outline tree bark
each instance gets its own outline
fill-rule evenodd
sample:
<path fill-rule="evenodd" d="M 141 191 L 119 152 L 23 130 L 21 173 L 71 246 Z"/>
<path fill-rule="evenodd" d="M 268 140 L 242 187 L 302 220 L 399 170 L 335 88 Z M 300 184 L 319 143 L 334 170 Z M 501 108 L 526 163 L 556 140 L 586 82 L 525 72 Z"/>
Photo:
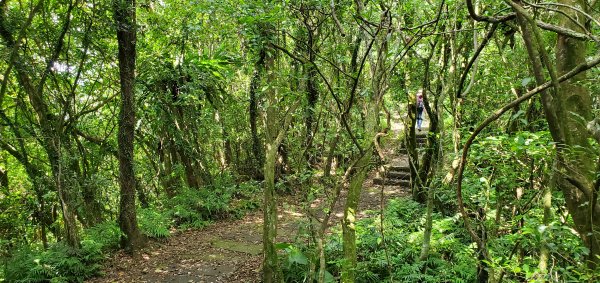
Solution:
<path fill-rule="evenodd" d="M 7 190 L 9 186 L 8 173 L 8 171 L 0 167 L 0 189 Z"/>
<path fill-rule="evenodd" d="M 275 185 L 275 178 L 277 158 L 279 147 L 283 139 L 287 125 L 280 125 L 281 114 L 278 103 L 277 78 L 275 70 L 275 63 L 274 50 L 263 50 L 260 52 L 265 54 L 264 61 L 265 72 L 267 75 L 267 84 L 265 92 L 266 101 L 265 140 L 266 147 L 263 167 L 264 181 L 263 204 L 263 282 L 268 283 L 275 283 L 283 282 L 283 275 L 279 265 L 277 251 L 275 247 L 275 243 L 277 234 L 277 207 Z M 273 32 L 272 27 L 266 31 L 267 37 Z"/>
<path fill-rule="evenodd" d="M 375 62 L 373 62 L 373 78 L 371 86 L 373 94 L 367 99 L 365 107 L 366 111 L 364 118 L 365 131 L 362 143 L 363 152 L 358 158 L 350 178 L 350 184 L 344 210 L 344 217 L 342 223 L 343 241 L 344 261 L 342 264 L 342 282 L 347 283 L 355 282 L 356 276 L 355 270 L 357 265 L 356 236 L 355 223 L 358 210 L 358 205 L 363 184 L 369 169 L 369 165 L 374 152 L 374 145 L 376 136 L 379 129 L 379 122 L 380 106 L 383 96 L 387 89 L 387 70 L 386 62 L 388 50 L 388 36 L 392 30 L 382 31 L 381 28 L 372 40 L 371 44 L 377 42 L 379 46 Z M 381 17 L 380 27 L 391 25 L 391 18 L 389 10 L 382 12 Z M 367 49 L 367 54 L 371 49 Z M 348 105 L 352 105 L 352 100 Z"/>
<path fill-rule="evenodd" d="M 249 104 L 249 118 L 252 141 L 253 164 L 256 169 L 252 169 L 254 177 L 259 180 L 264 178 L 263 173 L 258 165 L 264 163 L 262 152 L 263 152 L 258 132 L 257 121 L 259 116 L 259 112 L 258 108 L 259 100 L 257 96 L 257 91 L 259 87 L 265 63 L 265 59 L 266 55 L 265 51 L 261 50 L 259 56 L 259 58 L 255 65 L 255 69 L 250 83 L 249 96 L 250 103 Z"/>
<path fill-rule="evenodd" d="M 120 198 L 119 215 L 119 225 L 122 232 L 121 245 L 128 253 L 135 254 L 144 244 L 144 240 L 138 228 L 136 212 L 136 181 L 134 173 L 134 142 L 135 116 L 135 74 L 136 52 L 136 13 L 135 0 L 114 0 L 114 17 L 117 28 L 118 51 L 121 97 L 121 103 L 119 117 L 118 144 Z"/>
<path fill-rule="evenodd" d="M 560 129 L 564 134 L 565 149 L 557 149 L 558 170 L 553 172 L 558 186 L 564 194 L 567 206 L 573 218 L 576 228 L 589 250 L 590 267 L 594 267 L 600 264 L 600 215 L 600 209 L 597 205 L 597 193 L 594 188 L 596 171 L 594 158 L 597 148 L 590 144 L 589 140 L 592 136 L 586 129 L 587 122 L 593 120 L 592 105 L 592 99 L 588 90 L 582 84 L 587 77 L 584 72 L 560 84 L 554 106 L 560 122 Z M 559 34 L 557 40 L 556 55 L 556 68 L 559 76 L 585 61 L 586 51 L 586 42 Z M 556 14 L 562 26 L 575 30 L 580 30 L 579 26 L 564 15 Z M 581 25 L 585 25 L 585 18 L 576 11 L 562 7 L 561 10 L 572 18 L 577 19 Z M 559 0 L 560 3 L 586 10 L 586 1 L 580 0 Z M 579 183 L 582 188 L 577 187 L 575 180 Z M 589 193 L 584 193 L 581 189 Z"/>

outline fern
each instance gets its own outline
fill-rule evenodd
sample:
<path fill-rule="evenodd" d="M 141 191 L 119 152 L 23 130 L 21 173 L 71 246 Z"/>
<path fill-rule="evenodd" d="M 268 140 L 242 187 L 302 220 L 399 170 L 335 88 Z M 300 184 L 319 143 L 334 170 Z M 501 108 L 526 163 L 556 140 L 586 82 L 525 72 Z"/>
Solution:
<path fill-rule="evenodd" d="M 153 238 L 165 238 L 170 236 L 170 221 L 167 215 L 153 208 L 148 208 L 144 209 L 140 209 L 138 213 L 138 219 L 141 232 L 147 236 Z"/>
<path fill-rule="evenodd" d="M 89 247 L 91 249 L 94 245 L 102 251 L 107 251 L 117 249 L 119 248 L 119 244 L 120 238 L 122 234 L 116 222 L 112 221 L 107 221 L 90 228 L 86 229 L 84 234 L 82 244 L 83 248 Z"/>
<path fill-rule="evenodd" d="M 83 244 L 81 250 L 75 250 L 62 243 L 56 243 L 47 250 L 29 247 L 22 247 L 15 251 L 5 266 L 6 282 L 82 282 L 86 279 L 98 275 L 100 271 L 100 266 L 99 262 L 105 258 L 96 244 L 96 248 L 92 249 L 89 244 Z"/>

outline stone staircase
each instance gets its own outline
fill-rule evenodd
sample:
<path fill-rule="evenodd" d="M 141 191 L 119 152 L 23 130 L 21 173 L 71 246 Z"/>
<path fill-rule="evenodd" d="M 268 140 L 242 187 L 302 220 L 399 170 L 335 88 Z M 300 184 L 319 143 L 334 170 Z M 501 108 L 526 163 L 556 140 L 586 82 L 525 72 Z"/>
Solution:
<path fill-rule="evenodd" d="M 389 161 L 389 163 L 384 166 L 386 172 L 378 172 L 376 177 L 373 180 L 373 184 L 377 185 L 396 186 L 409 187 L 410 183 L 410 171 L 407 148 L 403 145 L 397 152 L 395 158 Z M 427 131 L 417 132 L 416 136 L 417 148 L 420 149 L 424 148 L 427 142 Z"/>

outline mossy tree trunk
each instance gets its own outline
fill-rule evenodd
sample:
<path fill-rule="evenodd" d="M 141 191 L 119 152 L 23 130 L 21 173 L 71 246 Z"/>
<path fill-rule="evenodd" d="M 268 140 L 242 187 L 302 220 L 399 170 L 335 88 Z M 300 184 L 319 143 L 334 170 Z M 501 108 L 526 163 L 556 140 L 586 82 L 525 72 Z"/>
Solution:
<path fill-rule="evenodd" d="M 575 227 L 590 250 L 590 266 L 597 266 L 600 262 L 600 207 L 597 202 L 597 192 L 594 188 L 596 179 L 596 161 L 598 148 L 593 146 L 589 141 L 592 136 L 586 129 L 586 124 L 593 119 L 592 107 L 592 99 L 589 91 L 582 84 L 587 77 L 584 72 L 560 84 L 554 105 L 559 124 L 555 125 L 550 124 L 551 129 L 558 127 L 554 132 L 562 132 L 564 136 L 564 148 L 559 143 L 557 151 L 557 170 L 553 172 L 558 186 L 562 191 L 565 197 L 567 207 L 573 218 Z M 556 61 L 558 76 L 566 73 L 585 60 L 587 46 L 585 42 L 559 34 L 556 49 Z M 562 26 L 578 31 L 583 32 L 577 24 L 571 20 L 576 19 L 580 25 L 586 25 L 584 16 L 572 9 L 563 7 L 562 12 L 566 15 L 556 14 Z M 559 3 L 575 7 L 585 11 L 587 6 L 586 1 L 580 0 L 560 0 Z"/>
<path fill-rule="evenodd" d="M 567 73 L 580 63 L 585 62 L 586 48 L 586 42 L 558 33 L 556 52 L 556 66 L 552 65 L 541 41 L 541 36 L 531 16 L 520 6 L 520 2 L 516 2 L 512 5 L 515 10 L 531 62 L 536 81 L 539 85 L 545 82 L 544 67 L 549 71 L 551 77 L 555 82 L 552 91 L 542 94 L 542 102 L 545 116 L 552 136 L 557 145 L 555 168 L 552 178 L 563 193 L 567 206 L 579 235 L 589 249 L 589 267 L 595 267 L 600 260 L 600 207 L 597 202 L 597 193 L 595 187 L 597 148 L 588 141 L 593 136 L 587 131 L 586 126 L 589 121 L 593 120 L 592 105 L 592 99 L 589 92 L 582 84 L 586 77 L 584 72 L 560 84 L 556 80 L 557 76 Z M 585 17 L 575 10 L 566 7 L 558 17 L 562 27 L 581 32 L 579 25 L 585 25 Z M 576 7 L 585 11 L 586 3 L 580 0 L 561 0 L 561 4 Z M 577 19 L 580 23 L 574 23 L 571 19 Z"/>
<path fill-rule="evenodd" d="M 280 148 L 292 119 L 292 114 L 298 106 L 298 102 L 294 103 L 286 109 L 286 105 L 278 91 L 279 87 L 276 64 L 276 50 L 270 47 L 263 47 L 264 49 L 259 53 L 264 54 L 264 68 L 266 80 L 263 93 L 266 104 L 266 110 L 264 123 L 265 135 L 265 154 L 263 168 L 264 179 L 263 200 L 263 282 L 267 283 L 280 282 L 284 280 L 282 271 L 278 263 L 277 251 L 275 245 L 277 234 L 277 201 L 275 187 L 275 182 L 277 163 L 277 159 Z M 271 40 L 275 37 L 274 27 L 266 27 L 265 37 Z"/>
<path fill-rule="evenodd" d="M 353 172 L 349 180 L 348 194 L 344 210 L 344 217 L 342 222 L 343 234 L 343 240 L 344 260 L 342 264 L 342 282 L 355 282 L 356 276 L 355 270 L 357 265 L 356 236 L 355 224 L 359 201 L 363 183 L 369 171 L 371 159 L 373 155 L 375 138 L 379 129 L 379 122 L 380 106 L 383 96 L 387 90 L 387 71 L 386 64 L 388 49 L 388 40 L 391 30 L 382 28 L 374 39 L 379 47 L 377 50 L 376 61 L 372 63 L 372 69 L 373 79 L 371 82 L 372 96 L 367 100 L 366 111 L 364 118 L 364 135 L 361 143 L 362 151 L 353 167 Z M 386 27 L 391 25 L 391 17 L 389 9 L 382 11 L 380 27 Z"/>
<path fill-rule="evenodd" d="M 119 226 L 123 234 L 121 238 L 121 246 L 129 253 L 134 254 L 144 245 L 144 239 L 139 230 L 137 222 L 135 198 L 136 188 L 136 181 L 134 173 L 134 143 L 135 117 L 135 73 L 136 51 L 136 13 L 135 0 L 114 0 L 114 17 L 117 28 L 118 51 L 121 97 L 121 103 L 119 117 L 118 146 L 119 172 L 120 197 L 119 216 Z"/>

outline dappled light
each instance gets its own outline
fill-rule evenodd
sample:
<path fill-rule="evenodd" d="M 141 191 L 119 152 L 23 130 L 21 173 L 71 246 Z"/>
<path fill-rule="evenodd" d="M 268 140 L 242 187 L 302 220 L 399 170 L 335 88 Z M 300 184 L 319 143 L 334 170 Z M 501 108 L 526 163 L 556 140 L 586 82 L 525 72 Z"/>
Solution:
<path fill-rule="evenodd" d="M 488 1 L 243 0 L 182 1 L 178 0 L 5 0 L 0 2 L 0 282 L 216 282 L 312 283 L 449 282 L 600 282 L 600 0 Z"/>

